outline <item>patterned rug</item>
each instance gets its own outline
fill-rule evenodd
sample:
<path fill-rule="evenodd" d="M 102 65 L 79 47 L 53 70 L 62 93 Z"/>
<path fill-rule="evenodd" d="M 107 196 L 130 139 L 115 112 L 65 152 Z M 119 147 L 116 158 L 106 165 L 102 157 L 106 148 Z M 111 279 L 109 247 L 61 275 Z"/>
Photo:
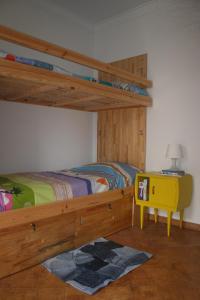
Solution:
<path fill-rule="evenodd" d="M 101 288 L 106 286 L 111 282 L 121 277 L 148 260 L 152 255 L 149 253 L 125 246 L 121 245 L 110 240 L 102 238 L 96 240 L 75 250 L 65 252 L 47 260 L 42 264 L 47 270 L 55 275 L 63 281 L 84 292 L 91 295 L 93 294 Z"/>

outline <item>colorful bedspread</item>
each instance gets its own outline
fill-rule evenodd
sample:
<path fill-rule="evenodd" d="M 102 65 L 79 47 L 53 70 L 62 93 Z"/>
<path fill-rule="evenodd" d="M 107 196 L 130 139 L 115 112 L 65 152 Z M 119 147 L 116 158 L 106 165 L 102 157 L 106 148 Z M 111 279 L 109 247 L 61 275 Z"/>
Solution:
<path fill-rule="evenodd" d="M 54 65 L 49 63 L 34 59 L 20 56 L 17 56 L 0 49 L 0 58 L 3 58 L 7 60 L 15 61 L 21 63 L 26 64 L 45 69 L 66 75 L 71 76 L 90 81 L 97 82 L 104 85 L 109 86 L 120 89 L 130 91 L 134 93 L 136 93 L 140 95 L 147 96 L 148 94 L 146 90 L 132 83 L 126 83 L 119 81 L 110 82 L 101 80 L 98 80 L 90 76 L 83 76 L 72 73 L 65 69 L 59 66 Z"/>
<path fill-rule="evenodd" d="M 92 194 L 129 186 L 134 182 L 136 173 L 138 172 L 138 169 L 127 164 L 121 163 L 113 163 L 99 163 L 86 165 L 76 168 L 54 172 L 46 171 L 48 172 L 23 173 L 3 175 L 0 176 L 0 212 L 18 208 L 29 207 L 61 200 Z"/>

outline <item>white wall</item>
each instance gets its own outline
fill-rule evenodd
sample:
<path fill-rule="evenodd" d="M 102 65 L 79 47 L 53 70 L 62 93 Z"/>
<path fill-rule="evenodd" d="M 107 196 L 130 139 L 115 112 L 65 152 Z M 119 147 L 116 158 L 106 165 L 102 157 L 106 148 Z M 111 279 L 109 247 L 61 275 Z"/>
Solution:
<path fill-rule="evenodd" d="M 153 80 L 153 87 L 150 92 L 153 98 L 153 107 L 148 109 L 147 132 L 147 151 L 146 170 L 161 170 L 162 168 L 169 167 L 170 163 L 165 157 L 166 148 L 168 143 L 175 142 L 183 144 L 185 157 L 181 162 L 181 167 L 194 176 L 194 191 L 192 204 L 186 211 L 185 220 L 200 224 L 200 164 L 199 160 L 200 148 L 199 128 L 200 98 L 199 88 L 200 84 L 200 2 L 196 0 L 154 0 L 128 13 L 111 19 L 96 26 L 95 33 L 95 51 L 97 58 L 109 61 L 120 59 L 143 53 L 148 53 L 148 77 Z"/>
<path fill-rule="evenodd" d="M 92 160 L 93 156 L 92 145 L 92 113 L 74 111 L 21 104 L 16 104 L 0 102 L 0 173 L 20 171 L 45 170 L 65 168 Z M 22 0 L 0 0 L 0 24 L 9 26 L 18 30 L 49 41 L 89 55 L 93 55 L 93 30 L 72 15 L 66 14 L 56 6 L 47 4 L 45 0 L 41 1 L 35 0 L 30 1 Z M 32 50 L 27 49 L 1 41 L 0 48 L 1 48 L 19 55 L 24 55 L 55 63 L 82 74 L 82 73 L 89 74 L 88 69 L 72 64 L 63 61 Z"/>
<path fill-rule="evenodd" d="M 91 131 L 92 115 L 89 113 L 84 113 L 76 111 L 54 108 L 39 107 L 32 105 L 28 105 L 13 103 L 0 102 L 0 138 L 0 172 L 7 172 L 39 170 L 54 170 L 62 169 L 85 162 L 91 161 L 92 153 L 92 129 Z"/>

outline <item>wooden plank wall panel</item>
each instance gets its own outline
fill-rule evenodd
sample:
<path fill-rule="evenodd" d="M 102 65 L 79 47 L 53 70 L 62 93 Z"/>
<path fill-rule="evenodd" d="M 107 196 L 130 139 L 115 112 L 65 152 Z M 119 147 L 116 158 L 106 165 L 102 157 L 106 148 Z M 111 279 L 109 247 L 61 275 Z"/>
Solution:
<path fill-rule="evenodd" d="M 119 161 L 132 164 L 139 168 L 144 169 L 145 165 L 146 145 L 146 108 L 141 107 L 137 108 L 132 108 L 104 111 L 98 112 L 98 125 L 97 152 L 98 161 Z M 147 55 L 145 54 L 111 63 L 114 65 L 140 76 L 147 78 Z M 120 79 L 115 76 L 101 72 L 98 77 L 103 80 L 113 81 Z"/>
<path fill-rule="evenodd" d="M 141 55 L 135 56 L 130 58 L 117 61 L 111 63 L 111 65 L 112 65 L 125 70 L 129 72 L 133 73 L 144 78 L 147 78 L 147 54 L 143 54 Z M 114 80 L 118 80 L 122 81 L 120 78 L 110 74 L 102 72 L 99 72 L 99 78 L 103 80 L 113 81 Z"/>
<path fill-rule="evenodd" d="M 129 109 L 123 109 L 117 110 L 103 111 L 98 113 L 98 161 L 116 161 L 127 162 L 134 165 L 139 168 L 144 169 L 145 159 L 145 148 L 146 126 L 146 110 L 143 108 L 133 108 Z"/>

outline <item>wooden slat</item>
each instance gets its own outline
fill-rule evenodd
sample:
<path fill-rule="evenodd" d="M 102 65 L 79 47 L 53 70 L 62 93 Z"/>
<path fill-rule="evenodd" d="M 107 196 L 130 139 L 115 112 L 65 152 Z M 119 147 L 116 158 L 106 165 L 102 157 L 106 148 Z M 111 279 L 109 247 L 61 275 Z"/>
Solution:
<path fill-rule="evenodd" d="M 14 30 L 10 28 L 0 25 L 0 39 L 17 44 L 32 49 L 49 54 L 50 55 L 54 56 L 80 64 L 91 68 L 111 74 L 117 76 L 121 78 L 135 83 L 143 87 L 152 87 L 152 82 L 136 75 L 130 73 L 124 70 L 103 62 L 71 50 L 56 45 L 48 42 Z"/>
<path fill-rule="evenodd" d="M 122 109 L 127 108 L 125 109 L 131 108 L 138 107 L 138 105 L 130 105 L 130 103 L 123 103 L 123 104 L 118 101 L 118 102 L 116 101 L 113 103 L 108 102 L 105 106 L 105 103 L 101 103 L 99 100 L 99 103 L 96 103 L 92 105 L 89 105 L 87 102 L 87 107 L 88 111 L 98 112 L 103 111 L 114 110 L 118 109 Z"/>
<path fill-rule="evenodd" d="M 24 99 L 31 96 L 31 97 L 37 95 L 41 93 L 48 92 L 48 93 L 52 91 L 53 90 L 55 90 L 55 87 L 47 86 L 41 86 L 37 88 L 30 89 L 19 95 L 18 96 L 14 95 L 9 96 L 8 100 L 12 99 L 16 101 L 22 99 Z"/>
<path fill-rule="evenodd" d="M 58 100 L 58 104 L 61 97 L 60 93 L 60 89 L 65 90 L 68 95 L 72 93 L 78 100 L 80 99 L 80 103 L 87 103 L 87 96 L 100 96 L 102 100 L 107 99 L 108 105 L 111 98 L 114 101 L 120 101 L 121 105 L 129 103 L 129 106 L 151 106 L 152 100 L 151 98 L 147 96 L 145 97 L 131 92 L 105 86 L 94 82 L 90 82 L 85 80 L 56 73 L 30 66 L 2 59 L 0 59 L 0 84 L 3 79 L 3 84 L 0 90 L 0 96 L 2 100 L 9 100 L 8 94 L 6 91 L 6 96 L 3 94 L 5 89 L 9 91 L 13 84 L 15 85 L 16 95 L 17 100 L 27 100 L 28 103 L 28 96 L 27 99 L 21 99 L 19 91 L 21 84 L 21 88 L 23 95 L 24 93 L 23 86 L 29 84 L 29 88 L 27 90 L 27 97 L 28 95 L 28 90 L 33 90 L 32 85 L 33 85 L 35 89 L 35 85 L 44 86 L 44 85 L 48 88 L 53 89 L 55 86 L 55 92 L 57 89 L 57 95 L 49 93 L 48 98 L 52 97 L 52 101 Z M 43 100 L 43 93 L 41 90 L 41 94 L 37 92 L 37 98 Z M 85 93 L 84 97 L 80 97 L 79 93 Z M 75 95 L 76 92 L 78 94 L 77 98 Z M 77 108 L 77 105 L 74 105 L 74 108 Z M 93 101 L 89 101 L 90 105 Z M 68 103 L 66 102 L 66 108 Z M 69 106 L 73 106 L 71 103 Z M 11 96 L 14 98 L 14 95 Z M 103 106 L 106 108 L 106 105 Z M 84 108 L 87 110 L 87 107 Z"/>
<path fill-rule="evenodd" d="M 92 96 L 81 97 L 76 99 L 72 99 L 70 102 L 69 100 L 67 105 L 71 105 L 73 106 L 74 104 L 78 104 L 82 103 L 81 104 L 90 102 L 91 101 L 92 101 L 96 100 L 94 101 L 101 99 L 101 96 L 92 95 Z M 60 102 L 56 105 L 58 106 L 63 104 L 64 106 L 65 102 L 64 100 L 62 101 L 58 101 Z M 56 106 L 55 104 L 54 106 Z"/>

